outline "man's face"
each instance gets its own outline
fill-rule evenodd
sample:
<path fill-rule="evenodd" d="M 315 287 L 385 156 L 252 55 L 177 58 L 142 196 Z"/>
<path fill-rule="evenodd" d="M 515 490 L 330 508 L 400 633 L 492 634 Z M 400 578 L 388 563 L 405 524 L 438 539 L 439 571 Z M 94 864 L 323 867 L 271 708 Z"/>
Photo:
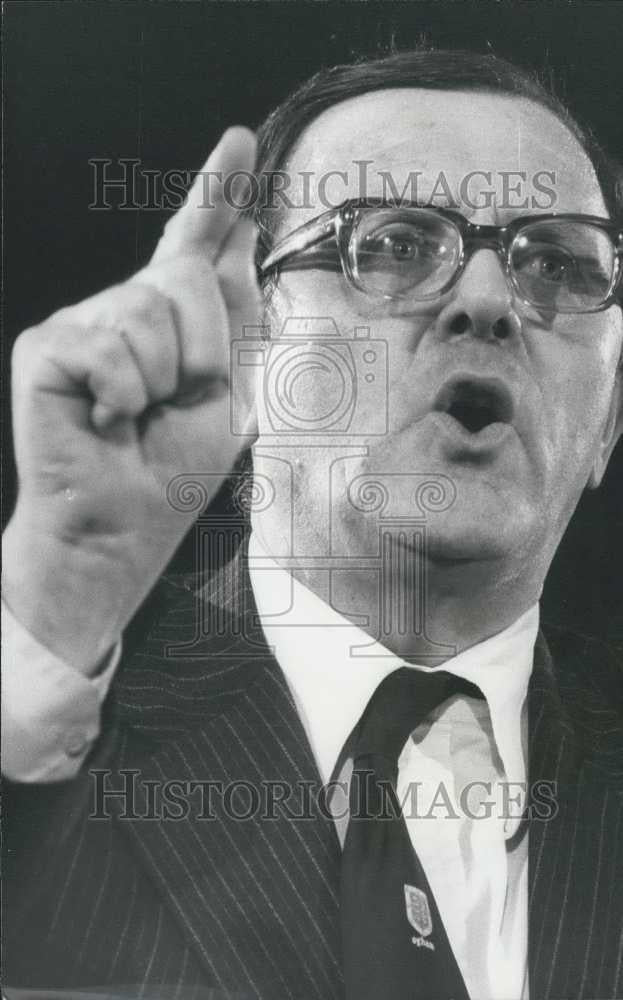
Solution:
<path fill-rule="evenodd" d="M 336 441 L 285 437 L 283 455 L 294 469 L 295 492 L 308 534 L 307 548 L 326 550 L 327 516 L 331 521 L 332 548 L 355 554 L 373 545 L 377 527 L 347 500 L 347 483 L 359 474 L 373 474 L 399 493 L 392 501 L 395 512 L 408 517 L 413 491 L 403 473 L 423 473 L 451 480 L 457 497 L 447 510 L 427 515 L 429 552 L 442 560 L 502 558 L 519 572 L 528 559 L 548 562 L 599 456 L 610 452 L 623 326 L 619 307 L 591 315 L 548 315 L 519 301 L 507 283 L 500 260 L 492 249 L 477 250 L 455 286 L 436 301 L 423 304 L 372 299 L 350 285 L 342 275 L 321 270 L 285 271 L 280 277 L 270 307 L 273 338 L 288 317 L 332 317 L 342 338 L 352 340 L 355 327 L 368 326 L 373 340 L 386 342 L 388 365 L 388 430 L 383 436 L 369 435 L 380 400 L 361 385 L 353 444 L 361 446 L 359 456 L 333 466 L 331 488 L 327 480 Z M 518 215 L 539 212 L 538 208 L 507 207 L 501 200 L 501 172 L 524 171 L 525 191 L 511 205 L 534 193 L 530 179 L 546 170 L 554 174 L 555 203 L 549 211 L 608 215 L 591 164 L 578 143 L 549 111 L 522 99 L 489 94 L 401 89 L 373 92 L 339 104 L 316 119 L 304 133 L 285 166 L 293 179 L 292 199 L 303 199 L 301 172 L 313 172 L 312 207 L 287 212 L 279 237 L 326 210 L 318 199 L 317 180 L 331 170 L 347 171 L 348 182 L 339 181 L 340 198 L 362 196 L 355 161 L 369 160 L 367 197 L 383 194 L 379 171 L 389 172 L 401 192 L 411 171 L 420 171 L 419 190 L 428 195 L 442 172 L 461 212 L 476 223 L 505 225 Z M 496 384 L 507 400 L 504 426 L 488 436 L 473 434 L 442 413 L 444 392 L 453 379 Z M 305 410 L 325 413 L 331 376 L 321 369 L 302 370 L 296 392 L 305 393 Z M 493 189 L 498 193 L 489 206 L 475 209 L 460 201 L 461 182 L 470 171 L 492 172 L 492 184 L 481 178 L 482 191 Z M 260 441 L 280 454 L 265 415 L 260 414 Z M 479 202 L 477 177 L 469 187 L 472 202 Z"/>

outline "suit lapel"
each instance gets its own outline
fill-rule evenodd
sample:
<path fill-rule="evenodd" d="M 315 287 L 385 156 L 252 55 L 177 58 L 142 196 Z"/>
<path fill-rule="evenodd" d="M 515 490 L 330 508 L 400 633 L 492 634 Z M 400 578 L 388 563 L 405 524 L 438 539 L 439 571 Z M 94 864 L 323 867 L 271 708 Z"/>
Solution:
<path fill-rule="evenodd" d="M 340 851 L 333 823 L 318 811 L 315 794 L 321 783 L 309 745 L 282 673 L 263 639 L 242 554 L 202 597 L 220 620 L 219 635 L 183 643 L 197 613 L 192 601 L 180 606 L 148 641 L 149 656 L 159 661 L 145 670 L 144 658 L 128 666 L 117 699 L 126 723 L 133 726 L 143 747 L 136 790 L 136 813 L 149 814 L 147 780 L 158 784 L 157 820 L 127 820 L 122 823 L 144 865 L 170 906 L 186 938 L 205 967 L 210 982 L 251 997 L 338 997 L 340 992 L 338 888 Z M 178 721 L 175 730 L 163 733 L 161 727 L 172 714 Z M 174 658 L 166 656 L 167 641 L 179 650 Z M 136 751 L 125 763 L 136 768 Z M 150 677 L 152 690 L 144 690 Z"/>
<path fill-rule="evenodd" d="M 208 982 L 254 997 L 337 997 L 341 995 L 338 895 L 340 852 L 333 822 L 318 812 L 313 792 L 321 783 L 309 745 L 284 678 L 259 628 L 243 547 L 240 556 L 205 590 L 198 605 L 189 591 L 122 670 L 117 689 L 118 714 L 129 735 L 126 765 L 140 768 L 136 805 L 139 815 L 149 813 L 145 780 L 153 780 L 172 797 L 180 789 L 170 782 L 201 782 L 190 799 L 191 808 L 179 818 L 120 822 L 205 970 Z M 599 760 L 585 748 L 602 735 L 587 722 L 584 743 L 579 742 L 576 725 L 559 694 L 560 682 L 543 636 L 539 637 L 529 695 L 530 783 L 545 782 L 536 796 L 542 801 L 555 786 L 556 811 L 546 819 L 547 803 L 540 806 L 529 827 L 529 963 L 531 1000 L 558 1000 L 562 997 L 617 996 L 623 987 L 620 931 L 623 907 L 617 887 L 623 880 L 623 798 L 621 791 L 620 726 Z M 583 701 L 586 687 L 579 683 L 571 700 Z M 596 722 L 606 733 L 612 725 L 612 715 Z M 197 635 L 197 617 L 212 624 Z M 600 765 L 608 759 L 611 772 Z"/>
<path fill-rule="evenodd" d="M 566 706 L 575 706 L 593 726 L 608 730 L 614 714 L 602 706 L 598 717 L 590 703 L 586 682 L 574 685 L 571 663 L 560 664 L 565 671 L 566 704 L 560 699 L 561 678 L 555 678 L 554 665 L 542 635 L 535 650 L 535 664 L 530 693 L 530 783 L 545 782 L 553 791 L 557 810 L 547 819 L 534 819 L 530 824 L 529 861 L 529 956 L 531 1000 L 552 1000 L 564 997 L 617 997 L 621 962 L 621 929 L 623 908 L 614 888 L 623 871 L 621 794 L 594 752 L 600 735 L 596 727 L 593 739 L 584 722 L 581 728 Z M 607 749 L 601 760 L 614 761 Z"/>

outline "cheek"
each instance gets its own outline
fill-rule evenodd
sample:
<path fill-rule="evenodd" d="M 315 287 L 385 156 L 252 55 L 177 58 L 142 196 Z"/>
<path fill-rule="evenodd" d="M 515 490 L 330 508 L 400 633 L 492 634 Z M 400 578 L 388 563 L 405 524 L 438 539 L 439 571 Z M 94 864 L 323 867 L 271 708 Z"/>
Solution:
<path fill-rule="evenodd" d="M 336 321 L 344 319 L 353 309 L 345 288 L 345 282 L 341 275 L 319 271 L 288 273 L 281 276 L 272 296 L 270 307 L 272 335 L 278 334 L 285 320 L 292 316 L 303 317 L 330 317 Z"/>
<path fill-rule="evenodd" d="M 296 377 L 296 393 L 298 401 L 303 401 L 309 420 L 322 420 L 322 414 L 333 412 L 339 417 L 342 409 L 346 420 L 351 383 L 354 379 L 357 401 L 348 431 L 364 438 L 371 427 L 377 433 L 377 425 L 387 410 L 391 397 L 390 413 L 406 412 L 412 387 L 406 373 L 412 361 L 414 320 L 391 316 L 393 303 L 374 302 L 350 286 L 337 273 L 311 272 L 283 275 L 273 294 L 267 319 L 276 349 L 281 334 L 285 343 L 292 343 L 292 333 L 301 337 L 301 349 L 291 371 Z M 334 323 L 334 338 L 344 344 L 349 360 L 348 366 L 306 364 L 305 360 L 321 342 L 322 331 L 329 331 Z M 285 381 L 278 383 L 285 390 Z M 313 331 L 320 330 L 320 338 Z M 260 428 L 266 427 L 261 419 Z"/>
<path fill-rule="evenodd" d="M 539 381 L 544 403 L 544 410 L 549 416 L 549 436 L 555 453 L 569 455 L 569 449 L 577 461 L 589 460 L 600 438 L 602 430 L 610 412 L 621 353 L 623 334 L 622 325 L 616 316 L 603 315 L 595 317 L 589 316 L 584 319 L 586 326 L 580 327 L 581 318 L 573 318 L 578 335 L 567 337 L 552 334 L 536 349 L 533 359 L 542 373 Z"/>
<path fill-rule="evenodd" d="M 388 323 L 410 322 L 412 318 L 404 316 L 405 307 L 398 301 L 392 302 L 371 298 L 349 284 L 341 274 L 321 271 L 289 273 L 282 275 L 272 295 L 269 308 L 272 318 L 273 333 L 280 330 L 285 320 L 292 316 L 330 317 L 336 322 L 341 336 L 353 338 L 355 326 L 369 325 L 372 337 Z"/>

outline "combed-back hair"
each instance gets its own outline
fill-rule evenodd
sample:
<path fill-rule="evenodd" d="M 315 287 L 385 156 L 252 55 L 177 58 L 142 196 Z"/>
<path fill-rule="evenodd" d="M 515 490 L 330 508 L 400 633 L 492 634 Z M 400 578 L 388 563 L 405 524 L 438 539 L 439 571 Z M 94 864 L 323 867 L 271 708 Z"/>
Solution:
<path fill-rule="evenodd" d="M 258 265 L 272 247 L 282 213 L 275 210 L 270 177 L 274 173 L 284 170 L 288 156 L 307 126 L 325 110 L 341 102 L 372 91 L 407 87 L 438 90 L 480 91 L 527 98 L 550 110 L 574 135 L 593 163 L 609 214 L 614 218 L 623 217 L 623 182 L 621 169 L 604 151 L 590 130 L 579 123 L 552 90 L 533 73 L 492 54 L 481 54 L 469 51 L 419 47 L 372 59 L 365 59 L 320 70 L 292 93 L 271 113 L 258 130 L 257 170 L 267 181 L 266 196 L 259 199 L 255 214 L 259 230 Z"/>

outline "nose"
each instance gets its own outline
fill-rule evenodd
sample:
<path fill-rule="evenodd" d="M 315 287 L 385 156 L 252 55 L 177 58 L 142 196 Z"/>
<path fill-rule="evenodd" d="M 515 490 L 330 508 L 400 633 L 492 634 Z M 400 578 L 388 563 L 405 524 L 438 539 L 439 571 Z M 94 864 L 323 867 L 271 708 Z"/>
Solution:
<path fill-rule="evenodd" d="M 472 336 L 495 343 L 515 338 L 521 330 L 521 322 L 514 306 L 514 297 L 501 263 L 495 251 L 491 249 L 481 249 L 471 257 L 459 279 L 449 300 L 438 317 L 438 325 L 442 335 L 448 339 L 461 336 Z"/>

